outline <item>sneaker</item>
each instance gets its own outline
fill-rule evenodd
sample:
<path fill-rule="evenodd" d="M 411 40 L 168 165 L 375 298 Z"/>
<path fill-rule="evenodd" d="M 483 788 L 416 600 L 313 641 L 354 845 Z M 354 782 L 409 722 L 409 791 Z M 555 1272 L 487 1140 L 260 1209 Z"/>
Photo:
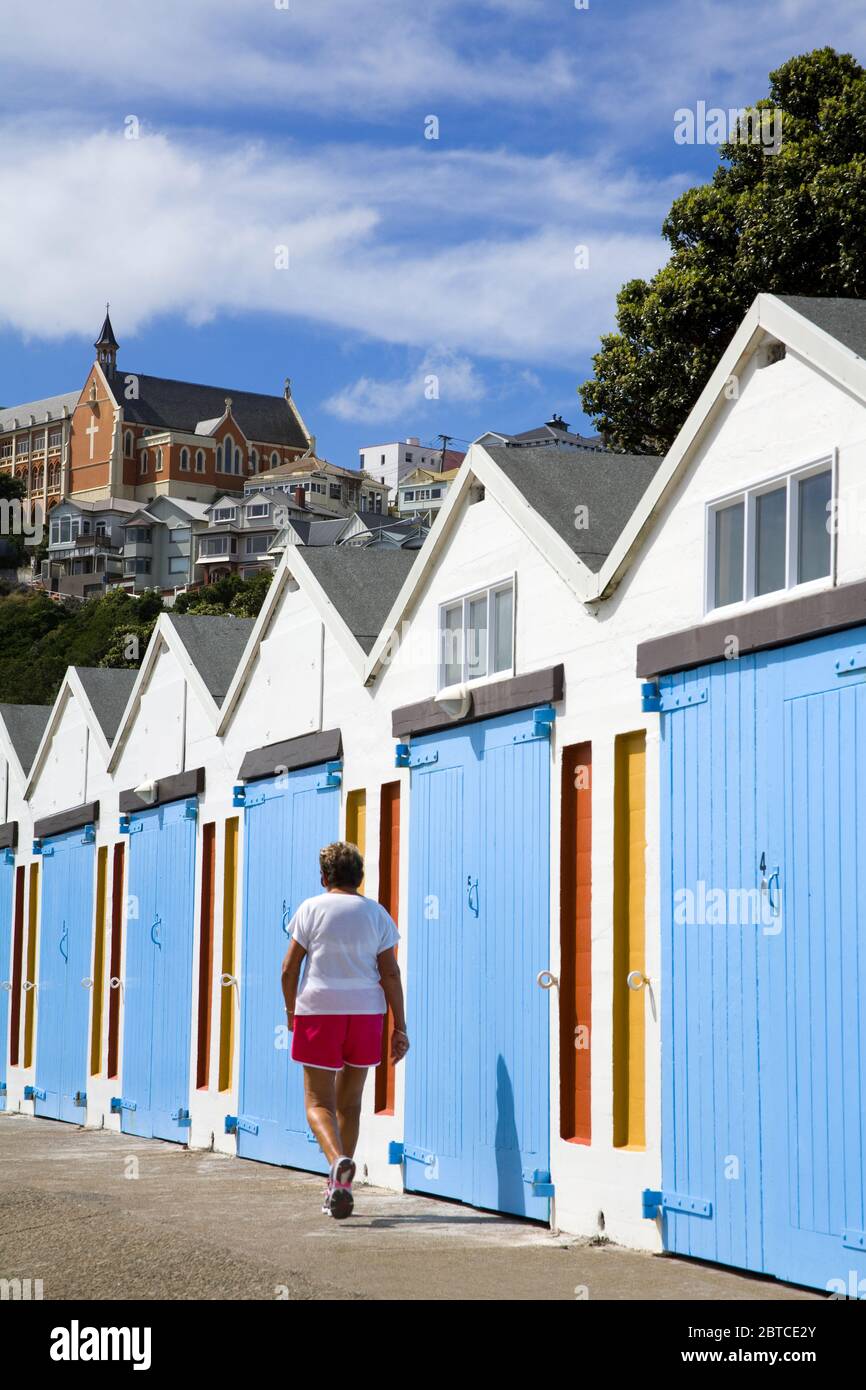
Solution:
<path fill-rule="evenodd" d="M 344 1219 L 352 1214 L 354 1203 L 351 1185 L 356 1171 L 355 1164 L 351 1158 L 343 1156 L 334 1161 L 330 1169 L 327 1197 L 327 1208 L 334 1219 Z"/>
<path fill-rule="evenodd" d="M 331 1213 L 330 1201 L 331 1191 L 331 1185 L 329 1180 L 324 1189 L 322 1207 L 321 1209 L 324 1214 L 330 1215 Z"/>

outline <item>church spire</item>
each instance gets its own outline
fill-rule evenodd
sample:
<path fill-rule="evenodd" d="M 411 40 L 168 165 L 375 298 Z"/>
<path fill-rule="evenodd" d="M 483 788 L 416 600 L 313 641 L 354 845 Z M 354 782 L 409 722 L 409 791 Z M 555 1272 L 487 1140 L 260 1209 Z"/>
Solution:
<path fill-rule="evenodd" d="M 109 310 L 110 306 L 106 303 L 106 317 L 99 336 L 95 344 L 98 363 L 112 373 L 116 367 L 116 358 L 119 345 L 116 339 L 110 318 Z"/>

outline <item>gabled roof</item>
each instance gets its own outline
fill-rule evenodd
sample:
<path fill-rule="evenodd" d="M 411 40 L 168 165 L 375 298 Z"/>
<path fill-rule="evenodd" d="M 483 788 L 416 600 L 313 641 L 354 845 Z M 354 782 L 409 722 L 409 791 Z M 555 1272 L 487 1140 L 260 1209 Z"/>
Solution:
<path fill-rule="evenodd" d="M 317 547 L 304 549 L 304 560 L 325 593 L 364 652 L 369 653 L 373 646 L 388 613 L 413 564 L 414 555 L 398 549 L 389 550 L 343 547 Z M 291 569 L 292 558 L 290 554 L 288 562 Z"/>
<path fill-rule="evenodd" d="M 10 742 L 18 759 L 24 778 L 28 775 L 52 711 L 52 706 L 30 705 L 19 705 L 3 703 L 0 706 L 0 719 L 5 725 Z"/>
<path fill-rule="evenodd" d="M 226 400 L 230 397 L 232 415 L 248 440 L 279 444 L 303 450 L 308 448 L 310 442 L 290 399 L 234 389 L 202 385 L 136 373 L 121 367 L 109 382 L 124 413 L 124 421 L 194 434 L 199 424 L 222 420 L 226 410 Z M 126 376 L 135 376 L 138 388 L 137 399 L 127 400 L 120 383 Z"/>
<path fill-rule="evenodd" d="M 65 409 L 70 415 L 75 408 L 81 395 L 79 391 L 58 395 L 8 407 L 0 407 L 0 434 L 16 428 L 14 422 L 17 418 L 19 428 L 28 428 L 30 421 L 30 415 L 34 416 L 38 424 L 61 419 Z"/>
<path fill-rule="evenodd" d="M 659 456 L 637 456 L 547 445 L 516 450 L 505 446 L 487 448 L 487 453 L 524 496 L 527 502 L 557 533 L 593 573 L 598 571 L 662 462 Z M 576 509 L 586 507 L 585 525 L 577 526 L 583 518 Z"/>
<path fill-rule="evenodd" d="M 65 507 L 71 507 L 81 512 L 92 514 L 96 513 L 113 512 L 132 515 L 142 509 L 142 502 L 108 496 L 98 500 L 88 500 L 69 497 L 62 499 L 54 510 Z"/>
<path fill-rule="evenodd" d="M 48 718 L 28 772 L 25 794 L 29 797 L 40 775 L 51 740 L 61 721 L 66 706 L 72 698 L 78 701 L 98 751 L 107 767 L 112 743 L 131 691 L 138 676 L 137 671 L 125 669 L 75 667 L 70 665 L 66 671 Z"/>
<path fill-rule="evenodd" d="M 577 448 L 605 450 L 600 436 L 583 436 L 578 433 L 574 433 L 562 422 L 562 429 L 551 422 L 547 422 L 542 426 L 515 434 L 508 434 L 492 431 L 482 435 L 478 441 L 486 447 L 500 443 L 515 447 L 523 447 L 537 445 L 566 445 Z"/>
<path fill-rule="evenodd" d="M 221 705 L 254 626 L 254 620 L 235 617 L 231 615 L 192 615 L 167 613 L 164 617 L 178 635 L 191 661 L 216 705 Z"/>
<path fill-rule="evenodd" d="M 727 388 L 731 379 L 739 376 L 753 352 L 768 341 L 782 342 L 806 362 L 866 404 L 866 300 L 759 294 L 754 300 L 634 512 L 615 543 L 598 576 L 597 597 L 603 597 L 616 585 L 653 521 L 667 493 L 674 488 L 690 464 L 694 448 L 700 444 L 720 410 L 732 407 Z"/>
<path fill-rule="evenodd" d="M 127 669 L 71 667 L 79 679 L 108 744 L 112 743 L 137 675 L 135 670 Z"/>
<path fill-rule="evenodd" d="M 821 298 L 802 296 L 777 295 L 773 296 L 861 358 L 866 358 L 866 301 L 846 298 Z"/>

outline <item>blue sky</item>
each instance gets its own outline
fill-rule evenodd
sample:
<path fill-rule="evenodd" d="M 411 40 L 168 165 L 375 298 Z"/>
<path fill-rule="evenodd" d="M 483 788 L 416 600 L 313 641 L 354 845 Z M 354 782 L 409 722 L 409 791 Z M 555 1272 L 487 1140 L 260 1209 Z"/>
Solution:
<path fill-rule="evenodd" d="M 490 428 L 522 430 L 556 412 L 585 429 L 575 386 L 588 375 L 599 335 L 613 327 L 616 289 L 630 277 L 650 274 L 665 258 L 660 223 L 676 193 L 712 174 L 714 148 L 674 143 L 674 113 L 679 107 L 747 105 L 766 92 L 768 71 L 792 55 L 828 43 L 866 59 L 866 19 L 852 0 L 778 0 L 770 8 L 741 0 L 592 0 L 580 11 L 573 0 L 284 0 L 39 0 L 5 0 L 0 82 L 0 158 L 4 170 L 0 240 L 0 403 L 12 404 L 80 385 L 107 298 L 128 369 L 279 393 L 286 375 L 322 455 L 352 466 L 360 446 L 417 433 L 426 443 L 442 431 L 465 441 Z M 439 119 L 439 139 L 424 138 L 429 116 Z M 588 248 L 588 267 L 575 269 L 576 246 Z M 436 378 L 439 399 L 425 398 L 425 384 Z"/>

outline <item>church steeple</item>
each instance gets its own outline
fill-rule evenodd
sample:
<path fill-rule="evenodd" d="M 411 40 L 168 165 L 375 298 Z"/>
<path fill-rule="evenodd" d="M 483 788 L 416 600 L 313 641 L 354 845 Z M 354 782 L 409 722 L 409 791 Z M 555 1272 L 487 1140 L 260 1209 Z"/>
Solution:
<path fill-rule="evenodd" d="M 109 314 L 109 307 L 107 303 L 105 320 L 98 339 L 94 345 L 97 352 L 97 362 L 111 374 L 116 370 L 116 358 L 119 345 L 115 337 Z"/>

